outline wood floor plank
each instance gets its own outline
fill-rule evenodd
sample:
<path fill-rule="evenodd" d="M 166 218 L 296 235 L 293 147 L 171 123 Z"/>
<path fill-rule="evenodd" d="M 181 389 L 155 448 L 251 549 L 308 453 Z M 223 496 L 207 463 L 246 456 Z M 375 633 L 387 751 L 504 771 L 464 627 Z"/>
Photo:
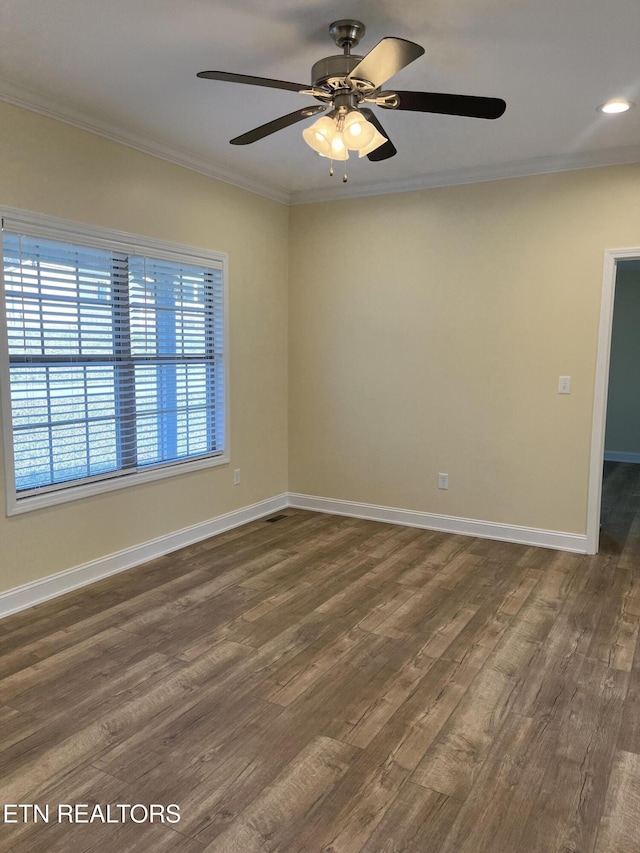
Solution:
<path fill-rule="evenodd" d="M 284 840 L 280 849 L 289 853 L 304 853 L 311 850 L 326 853 L 358 853 L 369 839 L 396 798 L 407 776 L 407 771 L 400 767 L 389 753 L 387 737 L 380 735 L 366 751 L 358 751 L 349 768 L 324 801 L 316 803 L 306 816 L 304 821 L 293 829 Z"/>
<path fill-rule="evenodd" d="M 448 648 L 479 610 L 478 606 L 463 605 L 450 616 L 447 614 L 446 620 L 442 620 L 440 625 L 436 628 L 432 636 L 423 648 L 424 653 L 434 658 L 439 657 L 445 653 Z"/>
<path fill-rule="evenodd" d="M 515 686 L 513 680 L 503 673 L 486 667 L 477 676 L 449 720 L 442 733 L 427 752 L 412 774 L 411 780 L 425 787 L 462 800 L 466 798 L 497 734 L 509 710 L 511 696 Z"/>
<path fill-rule="evenodd" d="M 347 808 L 334 819 L 330 832 L 325 833 L 326 840 L 321 849 L 327 853 L 359 853 L 384 816 L 387 810 L 396 797 L 406 776 L 406 771 L 392 763 L 376 769 L 359 788 L 357 794 Z"/>
<path fill-rule="evenodd" d="M 391 580 L 396 580 L 405 571 L 416 562 L 424 559 L 425 547 L 425 540 L 420 531 L 412 531 L 411 537 L 407 543 L 397 548 L 383 560 L 377 560 L 369 573 L 369 581 L 371 585 L 380 585 Z"/>
<path fill-rule="evenodd" d="M 511 616 L 515 616 L 521 608 L 542 577 L 542 572 L 538 570 L 527 570 L 518 585 L 510 589 L 500 607 L 498 612 Z"/>
<path fill-rule="evenodd" d="M 554 744 L 549 744 L 547 755 L 551 757 L 542 776 L 540 788 L 530 816 L 523 829 L 532 853 L 561 853 L 566 850 L 593 850 L 613 760 L 628 676 L 625 672 L 613 670 L 597 661 L 586 660 L 575 679 L 574 692 L 570 702 L 561 707 L 548 731 L 553 732 Z"/>
<path fill-rule="evenodd" d="M 279 834 L 291 823 L 302 818 L 311 806 L 318 801 L 345 772 L 353 755 L 353 749 L 339 742 L 326 738 L 316 738 L 259 797 L 240 814 L 224 833 L 205 847 L 206 853 L 262 853 L 277 846 Z"/>
<path fill-rule="evenodd" d="M 0 706 L 0 750 L 3 752 L 10 748 L 15 744 L 29 737 L 42 726 L 42 721 L 37 719 L 30 715 L 5 706 Z"/>
<path fill-rule="evenodd" d="M 622 568 L 627 568 L 633 570 L 636 574 L 640 574 L 640 517 L 636 509 L 630 513 L 631 522 L 628 534 L 624 542 L 624 546 L 618 564 Z"/>
<path fill-rule="evenodd" d="M 616 755 L 609 782 L 604 809 L 594 853 L 637 853 L 640 839 L 640 754 L 619 751 Z"/>
<path fill-rule="evenodd" d="M 640 617 L 629 614 L 624 608 L 632 591 L 633 574 L 626 569 L 617 568 L 611 575 L 611 582 L 603 599 L 603 610 L 593 633 L 588 654 L 614 668 L 629 672 L 631 668 L 640 626 Z"/>
<path fill-rule="evenodd" d="M 310 658 L 295 661 L 284 671 L 279 671 L 275 677 L 275 686 L 264 695 L 268 701 L 287 707 L 329 671 L 359 643 L 364 639 L 364 634 L 361 630 L 355 629 L 345 635 L 340 635 L 336 640 L 321 648 Z"/>
<path fill-rule="evenodd" d="M 509 713 L 483 766 L 461 808 L 447 836 L 437 853 L 503 853 L 507 851 L 528 851 L 528 840 L 521 830 L 531 811 L 540 783 L 541 774 L 546 766 L 547 757 L 541 759 L 542 751 L 540 747 L 546 728 L 544 722 Z"/>
<path fill-rule="evenodd" d="M 417 654 L 410 659 L 405 665 L 399 668 L 397 675 L 391 682 L 385 685 L 384 689 L 372 704 L 358 720 L 351 730 L 343 738 L 346 742 L 362 748 L 366 748 L 374 737 L 414 691 L 436 661 L 421 649 Z"/>
<path fill-rule="evenodd" d="M 632 575 L 631 582 L 627 592 L 626 592 L 623 604 L 623 611 L 626 617 L 640 617 L 640 575 Z"/>
<path fill-rule="evenodd" d="M 640 639 L 637 644 L 631 671 L 629 675 L 629 679 L 627 693 L 624 701 L 622 717 L 618 740 L 618 746 L 619 750 L 640 754 L 640 715 L 638 711 L 640 704 Z"/>
<path fill-rule="evenodd" d="M 442 656 L 449 660 L 460 662 L 472 667 L 481 668 L 502 637 L 511 623 L 511 618 L 495 611 L 495 607 L 490 605 L 486 607 L 481 607 L 448 647 Z"/>
<path fill-rule="evenodd" d="M 385 727 L 386 735 L 391 745 L 391 753 L 395 762 L 400 766 L 408 770 L 413 770 L 419 763 L 444 726 L 477 675 L 477 670 L 462 664 L 440 660 L 436 660 L 428 673 L 432 677 L 424 678 L 416 689 L 390 719 Z"/>
<path fill-rule="evenodd" d="M 443 602 L 451 596 L 451 592 L 438 584 L 415 590 L 413 594 L 372 630 L 374 633 L 394 639 L 402 639 L 412 632 L 414 626 L 431 618 L 437 618 Z"/>
<path fill-rule="evenodd" d="M 373 557 L 378 561 L 382 561 L 408 544 L 419 540 L 424 550 L 430 550 L 433 543 L 443 541 L 445 537 L 432 531 L 425 531 L 417 528 L 407 527 L 398 528 L 393 526 L 383 525 L 371 529 L 371 536 L 358 546 L 358 551 L 365 553 Z"/>
<path fill-rule="evenodd" d="M 470 549 L 477 541 L 472 538 L 455 534 L 457 535 L 441 535 L 429 549 L 429 554 L 428 558 L 431 565 L 440 569 L 444 567 L 454 560 L 462 553 Z"/>
<path fill-rule="evenodd" d="M 378 604 L 372 607 L 362 619 L 357 624 L 360 629 L 373 632 L 402 605 L 410 599 L 414 594 L 416 590 L 412 587 L 392 586 L 388 595 Z"/>
<path fill-rule="evenodd" d="M 459 583 L 464 582 L 466 585 L 469 581 L 484 563 L 482 558 L 468 551 L 463 551 L 455 556 L 454 558 L 442 565 L 437 574 L 438 582 L 444 587 L 448 589 L 454 589 Z"/>
<path fill-rule="evenodd" d="M 460 801 L 411 783 L 406 783 L 361 851 L 361 853 L 426 853 L 426 851 L 439 851 L 462 805 Z"/>
<path fill-rule="evenodd" d="M 247 724 L 243 720 L 244 710 L 239 708 L 240 729 L 236 727 L 230 737 L 223 737 L 207 761 L 211 769 L 199 779 L 200 771 L 199 762 L 195 756 L 195 776 L 192 763 L 187 769 L 188 789 L 185 801 L 186 816 L 183 831 L 205 843 L 209 843 L 226 831 L 236 818 L 259 797 L 314 740 L 324 737 L 315 726 L 309 726 L 302 720 L 292 719 L 275 705 L 264 703 L 267 714 L 262 713 Z M 159 765 L 155 775 L 163 768 Z"/>
<path fill-rule="evenodd" d="M 518 848 L 517 839 L 532 853 L 561 853 L 568 850 L 592 851 L 615 745 L 627 675 L 610 669 L 600 663 L 583 659 L 583 667 L 574 672 L 564 700 L 559 699 L 533 718 L 510 712 L 492 746 L 443 848 L 443 853 L 489 853 Z"/>

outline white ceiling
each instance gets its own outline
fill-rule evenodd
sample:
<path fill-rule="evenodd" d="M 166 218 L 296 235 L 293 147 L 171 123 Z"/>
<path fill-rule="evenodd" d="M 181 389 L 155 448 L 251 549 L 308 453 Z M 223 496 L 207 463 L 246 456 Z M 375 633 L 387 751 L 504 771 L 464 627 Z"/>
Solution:
<path fill-rule="evenodd" d="M 0 98 L 71 122 L 284 201 L 303 201 L 623 162 L 640 162 L 640 2 L 633 0 L 348 0 L 341 3 L 321 0 L 19 0 L 0 0 Z M 365 54 L 385 35 L 399 36 L 422 44 L 427 53 L 394 77 L 386 87 L 501 97 L 507 101 L 506 115 L 495 121 L 384 110 L 376 110 L 398 151 L 397 157 L 378 163 L 351 158 L 348 163 L 349 184 L 328 176 L 328 162 L 309 149 L 300 136 L 305 123 L 294 125 L 250 146 L 229 146 L 231 137 L 316 101 L 297 93 L 197 79 L 198 70 L 222 70 L 308 83 L 313 62 L 339 51 L 327 35 L 330 22 L 346 16 L 362 20 L 368 29 L 356 52 Z M 638 101 L 638 107 L 623 115 L 603 116 L 595 107 L 615 96 Z"/>

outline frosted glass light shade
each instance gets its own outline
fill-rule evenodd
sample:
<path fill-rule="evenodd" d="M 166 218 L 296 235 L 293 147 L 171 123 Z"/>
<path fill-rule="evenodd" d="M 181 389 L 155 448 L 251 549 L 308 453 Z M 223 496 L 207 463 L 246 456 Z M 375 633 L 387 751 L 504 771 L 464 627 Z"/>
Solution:
<path fill-rule="evenodd" d="M 373 124 L 366 120 L 357 110 L 354 110 L 346 116 L 344 123 L 344 140 L 347 147 L 352 150 L 359 151 L 367 146 L 372 142 L 377 131 Z"/>
<path fill-rule="evenodd" d="M 313 124 L 303 130 L 303 137 L 306 143 L 314 150 L 321 155 L 331 157 L 331 144 L 335 134 L 335 123 L 333 119 L 328 116 L 323 116 Z"/>
<path fill-rule="evenodd" d="M 374 128 L 374 134 L 370 143 L 365 147 L 361 148 L 358 152 L 359 157 L 361 158 L 367 155 L 388 141 L 386 137 L 382 134 L 373 125 L 369 125 Z"/>
<path fill-rule="evenodd" d="M 343 133 L 337 132 L 331 142 L 331 152 L 330 156 L 333 160 L 346 161 L 349 157 L 348 149 L 344 139 Z"/>

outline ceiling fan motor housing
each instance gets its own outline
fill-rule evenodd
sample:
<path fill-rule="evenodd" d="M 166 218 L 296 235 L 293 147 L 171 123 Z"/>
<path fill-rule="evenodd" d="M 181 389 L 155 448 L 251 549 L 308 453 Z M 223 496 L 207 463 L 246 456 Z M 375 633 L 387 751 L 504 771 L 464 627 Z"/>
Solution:
<path fill-rule="evenodd" d="M 319 60 L 312 67 L 312 76 L 313 86 L 320 87 L 327 87 L 333 90 L 345 88 L 351 88 L 345 83 L 345 79 L 354 68 L 359 64 L 363 57 L 355 55 L 334 55 Z M 352 85 L 355 84 L 357 88 L 375 88 L 370 81 L 352 79 Z"/>

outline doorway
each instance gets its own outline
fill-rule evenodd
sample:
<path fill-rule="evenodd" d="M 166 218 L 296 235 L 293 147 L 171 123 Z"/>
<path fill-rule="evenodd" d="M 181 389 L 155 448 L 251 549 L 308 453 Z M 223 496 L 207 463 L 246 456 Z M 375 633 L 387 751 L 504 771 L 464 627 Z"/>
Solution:
<path fill-rule="evenodd" d="M 616 548 L 616 539 L 625 536 L 624 521 L 614 505 L 624 489 L 634 490 L 640 478 L 640 427 L 636 432 L 628 423 L 637 407 L 640 416 L 640 390 L 634 400 L 628 400 L 628 383 L 632 381 L 634 372 L 628 360 L 636 359 L 636 341 L 640 341 L 640 320 L 635 326 L 629 322 L 631 313 L 640 302 L 640 248 L 608 251 L 605 255 L 594 403 L 587 528 L 587 553 L 597 553 L 601 544 Z M 601 519 L 604 523 L 601 543 Z M 632 287 L 637 282 L 638 290 Z"/>

